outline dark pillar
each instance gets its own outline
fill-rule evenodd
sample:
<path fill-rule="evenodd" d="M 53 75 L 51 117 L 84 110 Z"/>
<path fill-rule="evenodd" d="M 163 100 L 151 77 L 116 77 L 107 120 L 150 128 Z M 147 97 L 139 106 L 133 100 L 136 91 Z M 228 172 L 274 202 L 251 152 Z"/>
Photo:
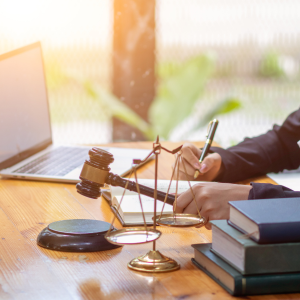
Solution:
<path fill-rule="evenodd" d="M 147 120 L 148 111 L 155 94 L 155 0 L 114 0 L 113 63 L 113 93 L 121 100 L 138 114 L 145 120 Z M 134 128 L 114 118 L 113 123 L 113 141 L 143 140 L 145 139 L 141 132 Z"/>

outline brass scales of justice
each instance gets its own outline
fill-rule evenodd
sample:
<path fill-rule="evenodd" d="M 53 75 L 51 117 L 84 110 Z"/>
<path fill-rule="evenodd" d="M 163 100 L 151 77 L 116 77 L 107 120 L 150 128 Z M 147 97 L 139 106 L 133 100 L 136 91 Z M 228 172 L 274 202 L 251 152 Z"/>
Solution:
<path fill-rule="evenodd" d="M 135 182 L 121 178 L 117 175 L 109 173 L 108 165 L 114 160 L 111 154 L 99 148 L 93 148 L 94 153 L 90 150 L 89 154 L 91 159 L 84 164 L 80 177 L 82 182 L 77 185 L 77 191 L 83 195 L 92 198 L 98 198 L 101 194 L 100 187 L 104 187 L 104 183 L 124 187 L 124 191 L 117 209 L 118 212 L 123 200 L 126 190 L 136 191 L 138 195 L 144 222 L 144 227 L 137 227 L 121 229 L 114 229 L 113 225 L 117 215 L 114 215 L 109 229 L 105 235 L 106 240 L 117 246 L 130 245 L 153 242 L 153 248 L 146 254 L 133 259 L 128 263 L 128 267 L 133 270 L 145 272 L 153 272 L 153 273 L 174 271 L 180 268 L 180 265 L 174 260 L 160 253 L 156 248 L 156 240 L 162 235 L 161 231 L 157 230 L 156 225 L 175 227 L 199 227 L 205 225 L 205 220 L 201 215 L 195 199 L 195 197 L 189 181 L 189 186 L 192 192 L 193 200 L 196 205 L 198 214 L 189 214 L 175 213 L 177 198 L 179 171 L 178 165 L 181 157 L 181 150 L 182 146 L 170 151 L 162 146 L 159 141 L 159 136 L 153 144 L 153 149 L 144 160 L 134 160 L 132 169 L 129 176 L 130 179 L 133 172 L 135 177 Z M 177 156 L 167 192 L 167 194 L 157 190 L 158 157 L 162 150 Z M 153 153 L 155 156 L 155 186 L 154 190 L 145 186 L 139 185 L 136 172 L 137 167 L 150 157 Z M 146 223 L 142 203 L 141 194 L 154 197 L 154 207 L 153 228 L 149 228 Z M 176 184 L 176 191 L 175 195 L 170 195 L 169 192 L 174 175 L 177 169 Z M 164 207 L 166 203 L 173 204 L 173 212 L 167 214 L 163 213 Z M 161 212 L 157 215 L 157 199 L 164 202 Z M 184 160 L 181 160 L 185 171 L 186 178 L 188 179 Z M 99 168 L 99 156 L 101 159 L 102 168 Z M 95 159 L 98 155 L 98 165 L 95 165 Z M 102 165 L 106 159 L 106 167 Z"/>
<path fill-rule="evenodd" d="M 123 187 L 124 191 L 117 209 L 119 211 L 126 190 L 137 192 L 144 222 L 144 227 L 137 227 L 122 229 L 117 229 L 113 227 L 116 216 L 115 214 L 111 223 L 93 219 L 74 219 L 57 221 L 51 223 L 38 234 L 37 241 L 38 245 L 50 250 L 73 252 L 88 252 L 108 250 L 120 247 L 124 245 L 130 245 L 148 243 L 153 242 L 153 248 L 146 254 L 133 259 L 128 263 L 128 267 L 133 270 L 145 272 L 151 272 L 155 273 L 173 271 L 179 269 L 180 265 L 174 260 L 161 254 L 156 248 L 156 240 L 161 236 L 162 232 L 156 229 L 156 225 L 175 227 L 200 227 L 206 224 L 206 220 L 201 215 L 195 199 L 195 197 L 189 181 L 184 160 L 182 161 L 187 181 L 192 192 L 193 199 L 197 208 L 197 214 L 189 214 L 175 213 L 177 202 L 179 170 L 179 162 L 181 159 L 181 146 L 173 150 L 169 150 L 161 146 L 158 136 L 156 141 L 153 145 L 153 149 L 144 160 L 134 160 L 132 169 L 130 173 L 129 179 L 134 172 L 135 181 L 128 180 L 110 172 L 110 165 L 114 160 L 113 155 L 105 150 L 95 147 L 89 150 L 89 160 L 85 161 L 79 178 L 82 181 L 76 185 L 77 192 L 82 195 L 94 199 L 99 198 L 102 193 L 101 189 L 107 185 Z M 168 188 L 167 193 L 157 190 L 158 157 L 162 150 L 177 156 Z M 155 156 L 155 189 L 138 184 L 136 169 L 148 159 L 153 153 Z M 143 209 L 141 194 L 149 197 L 154 198 L 154 207 L 153 228 L 147 226 Z M 169 193 L 172 181 L 177 170 L 175 195 Z M 173 209 L 172 213 L 163 213 L 164 208 L 166 203 L 172 205 Z M 161 212 L 157 215 L 157 200 L 164 202 Z"/>

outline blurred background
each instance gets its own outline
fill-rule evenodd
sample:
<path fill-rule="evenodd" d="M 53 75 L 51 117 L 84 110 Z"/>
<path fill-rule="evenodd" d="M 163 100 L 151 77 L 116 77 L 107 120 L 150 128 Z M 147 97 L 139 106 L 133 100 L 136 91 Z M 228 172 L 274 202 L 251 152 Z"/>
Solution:
<path fill-rule="evenodd" d="M 260 134 L 271 128 L 274 123 L 281 124 L 288 114 L 299 107 L 300 99 L 300 2 L 296 0 L 283 1 L 275 0 L 93 0 L 87 1 L 79 0 L 0 0 L 0 54 L 37 41 L 42 41 L 54 141 L 59 143 L 94 144 L 115 141 L 153 140 L 157 133 L 164 140 L 204 140 L 208 121 L 215 117 L 221 122 L 214 140 L 224 147 L 233 145 L 244 138 Z"/>

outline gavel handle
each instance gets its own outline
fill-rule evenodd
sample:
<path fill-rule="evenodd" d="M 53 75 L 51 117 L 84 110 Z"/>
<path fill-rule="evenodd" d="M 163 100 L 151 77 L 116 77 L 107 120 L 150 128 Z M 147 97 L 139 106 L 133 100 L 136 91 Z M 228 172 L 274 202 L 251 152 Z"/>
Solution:
<path fill-rule="evenodd" d="M 127 190 L 138 192 L 136 187 L 136 183 L 132 181 L 122 178 L 118 175 L 111 173 L 109 173 L 106 179 L 106 183 L 111 185 L 114 186 L 119 186 L 125 188 L 125 187 L 128 181 Z M 154 189 L 138 184 L 140 191 L 141 194 L 154 198 Z M 161 191 L 157 191 L 157 200 L 164 202 L 166 194 L 167 193 L 165 193 Z M 173 205 L 173 204 L 175 200 L 175 195 L 169 194 L 168 195 L 166 201 L 167 204 Z"/>

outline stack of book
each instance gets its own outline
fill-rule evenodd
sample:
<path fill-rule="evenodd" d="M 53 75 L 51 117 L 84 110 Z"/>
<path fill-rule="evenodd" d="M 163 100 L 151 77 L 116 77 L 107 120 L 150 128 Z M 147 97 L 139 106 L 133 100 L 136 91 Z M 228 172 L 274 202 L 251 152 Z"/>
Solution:
<path fill-rule="evenodd" d="M 236 296 L 260 294 L 268 294 L 300 292 L 300 198 L 285 198 L 281 199 L 254 200 L 250 201 L 230 201 L 230 219 L 211 221 L 212 227 L 212 244 L 194 244 L 195 257 L 191 261 L 231 294 Z"/>

